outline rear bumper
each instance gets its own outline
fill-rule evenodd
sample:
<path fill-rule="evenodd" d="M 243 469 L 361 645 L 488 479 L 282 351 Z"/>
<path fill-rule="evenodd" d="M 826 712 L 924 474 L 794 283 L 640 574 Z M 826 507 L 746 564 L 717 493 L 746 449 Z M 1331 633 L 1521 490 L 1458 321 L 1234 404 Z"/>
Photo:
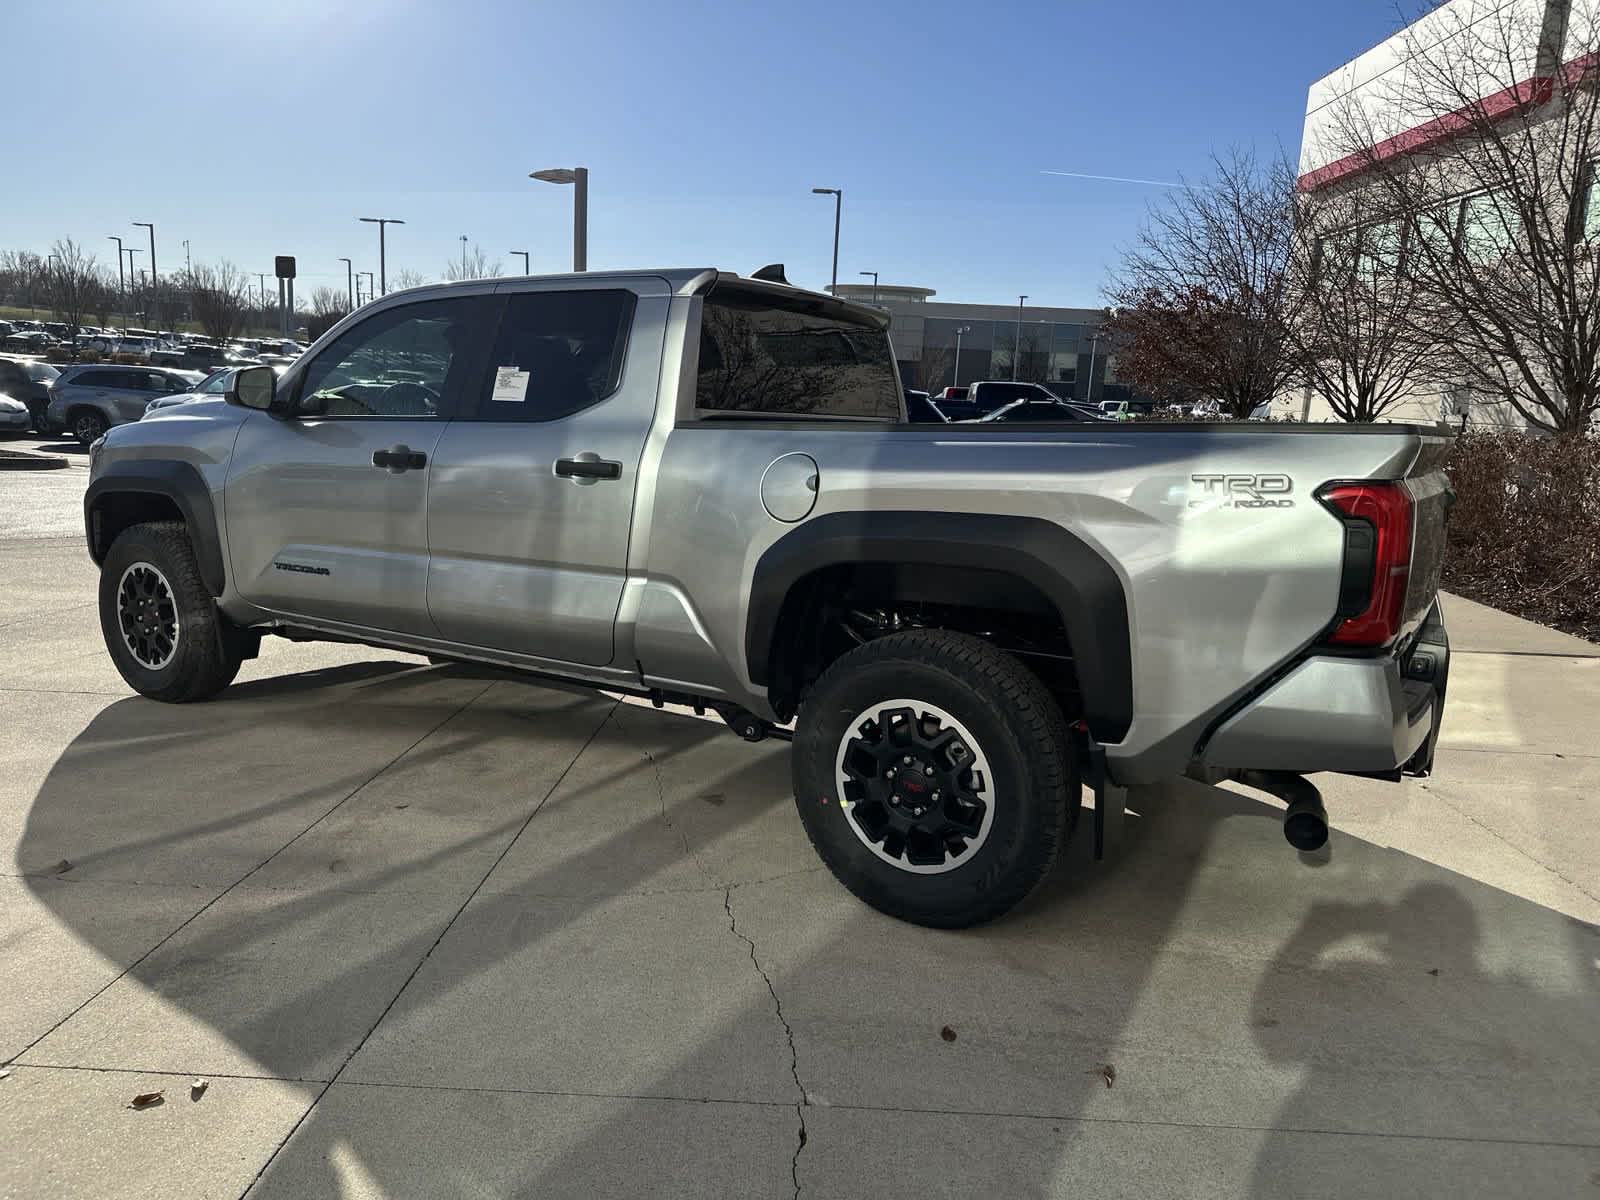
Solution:
<path fill-rule="evenodd" d="M 1437 601 L 1404 656 L 1369 658 L 1317 655 L 1307 658 L 1216 729 L 1200 756 L 1203 766 L 1220 769 L 1255 769 L 1306 773 L 1322 771 L 1386 775 L 1430 773 L 1443 708 L 1449 665 L 1449 643 Z"/>

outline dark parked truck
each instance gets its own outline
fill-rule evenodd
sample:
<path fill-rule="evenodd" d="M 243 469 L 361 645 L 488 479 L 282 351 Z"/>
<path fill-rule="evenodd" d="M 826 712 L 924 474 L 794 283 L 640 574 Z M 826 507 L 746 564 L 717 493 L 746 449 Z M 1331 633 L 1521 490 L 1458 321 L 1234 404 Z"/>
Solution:
<path fill-rule="evenodd" d="M 471 282 L 393 293 L 341 321 L 278 379 L 266 367 L 239 370 L 224 402 L 180 406 L 161 419 L 117 427 L 94 446 L 85 513 L 108 651 L 132 688 L 159 701 L 201 701 L 225 687 L 265 634 L 350 640 L 503 667 L 716 711 L 742 736 L 791 735 L 797 811 L 817 850 L 841 882 L 878 909 L 923 924 L 957 927 L 1000 915 L 1035 888 L 1074 829 L 1083 784 L 1131 786 L 1200 770 L 1292 782 L 1320 770 L 1398 777 L 1429 771 L 1449 662 L 1436 592 L 1448 495 L 1439 436 L 1411 426 L 909 424 L 882 314 L 783 284 L 780 271 L 665 270 Z M 1327 835 L 1314 794 L 1298 799 L 1292 839 L 1309 846 Z"/>

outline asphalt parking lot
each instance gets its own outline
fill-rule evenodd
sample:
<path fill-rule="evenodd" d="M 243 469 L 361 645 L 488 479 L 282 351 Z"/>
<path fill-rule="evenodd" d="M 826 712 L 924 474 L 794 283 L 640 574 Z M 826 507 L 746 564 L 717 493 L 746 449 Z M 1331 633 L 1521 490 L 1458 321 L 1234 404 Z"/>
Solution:
<path fill-rule="evenodd" d="M 20 1197 L 733 1196 L 1600 1196 L 1600 744 L 1600 649 L 1458 600 L 1446 609 L 1457 651 L 1437 774 L 1424 782 L 1321 779 L 1335 831 L 1327 854 L 1301 859 L 1283 841 L 1275 802 L 1183 780 L 1134 796 L 1123 845 L 1104 863 L 1090 860 L 1086 824 L 1042 895 L 995 926 L 953 934 L 905 926 L 860 906 L 819 867 L 793 813 L 785 746 L 743 744 L 709 721 L 356 647 L 272 643 L 217 702 L 169 707 L 132 696 L 103 653 L 79 521 L 85 469 L 0 474 L 0 1031 L 0 1195 Z"/>

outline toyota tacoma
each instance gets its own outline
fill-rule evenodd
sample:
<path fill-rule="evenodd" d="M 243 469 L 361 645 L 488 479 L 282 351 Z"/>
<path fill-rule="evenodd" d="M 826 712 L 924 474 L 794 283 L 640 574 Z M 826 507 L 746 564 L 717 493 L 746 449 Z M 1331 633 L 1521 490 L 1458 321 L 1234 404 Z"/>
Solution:
<path fill-rule="evenodd" d="M 120 674 L 137 693 L 167 702 L 200 701 L 225 688 L 265 635 L 351 641 L 500 667 L 717 713 L 743 737 L 791 736 L 796 808 L 815 849 L 842 884 L 884 913 L 933 926 L 964 926 L 1003 914 L 1043 879 L 1076 825 L 1084 786 L 1106 791 L 1196 772 L 1288 783 L 1290 841 L 1307 849 L 1326 839 L 1326 819 L 1305 774 L 1341 771 L 1393 779 L 1430 770 L 1450 658 L 1436 593 L 1449 491 L 1441 466 L 1448 439 L 1421 427 L 1263 424 L 910 424 L 883 313 L 788 285 L 777 267 L 746 277 L 710 269 L 628 271 L 438 285 L 389 295 L 344 318 L 284 373 L 244 367 L 225 394 L 112 430 L 94 446 L 85 513 L 105 641 Z"/>

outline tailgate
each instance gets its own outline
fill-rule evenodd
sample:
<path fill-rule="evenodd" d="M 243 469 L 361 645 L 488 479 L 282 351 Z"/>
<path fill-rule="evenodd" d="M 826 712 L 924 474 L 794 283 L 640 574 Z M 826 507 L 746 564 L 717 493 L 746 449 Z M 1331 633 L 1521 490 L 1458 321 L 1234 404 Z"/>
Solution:
<path fill-rule="evenodd" d="M 1453 440 L 1446 436 L 1425 435 L 1418 455 L 1405 479 L 1413 502 L 1413 547 L 1402 627 L 1407 633 L 1416 628 L 1429 611 L 1437 594 L 1445 548 L 1447 515 L 1454 498 L 1443 466 Z"/>

